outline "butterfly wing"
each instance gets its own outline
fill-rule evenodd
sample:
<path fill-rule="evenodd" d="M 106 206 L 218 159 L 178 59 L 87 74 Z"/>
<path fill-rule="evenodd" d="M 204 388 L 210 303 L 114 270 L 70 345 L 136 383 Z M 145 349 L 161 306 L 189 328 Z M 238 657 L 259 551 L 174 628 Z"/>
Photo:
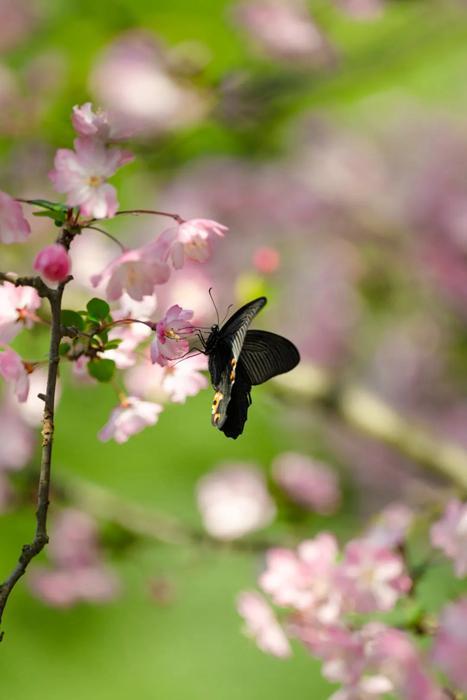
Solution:
<path fill-rule="evenodd" d="M 252 385 L 258 385 L 279 374 L 287 372 L 294 368 L 300 360 L 300 355 L 294 344 L 284 337 L 270 332 L 258 330 L 247 330 L 240 356 L 241 362 Z"/>
<path fill-rule="evenodd" d="M 240 361 L 237 366 L 237 374 L 236 379 L 230 390 L 230 399 L 226 407 L 226 415 L 220 429 L 227 437 L 235 439 L 242 433 L 247 417 L 248 409 L 251 404 L 251 383 Z"/>
<path fill-rule="evenodd" d="M 216 391 L 212 404 L 212 424 L 221 430 L 227 418 L 229 403 L 232 398 L 232 392 L 238 376 L 238 362 L 249 325 L 258 312 L 266 305 L 266 297 L 260 297 L 241 307 L 226 323 L 218 332 L 217 338 L 214 348 L 209 354 L 209 369 L 212 383 Z M 251 401 L 249 394 L 251 387 L 247 372 L 242 371 L 238 388 L 233 394 L 235 401 L 231 415 L 235 414 L 237 418 L 231 418 L 227 427 L 241 424 L 241 431 L 245 422 L 247 409 Z"/>

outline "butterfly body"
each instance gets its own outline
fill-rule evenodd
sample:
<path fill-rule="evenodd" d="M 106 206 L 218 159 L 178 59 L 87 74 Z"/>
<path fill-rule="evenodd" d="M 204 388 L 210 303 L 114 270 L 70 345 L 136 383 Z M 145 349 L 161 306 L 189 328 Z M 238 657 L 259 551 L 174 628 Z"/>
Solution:
<path fill-rule="evenodd" d="M 204 351 L 209 359 L 209 370 L 212 384 L 216 391 L 212 405 L 212 424 L 223 432 L 228 437 L 237 438 L 243 431 L 251 401 L 251 387 L 260 384 L 272 377 L 290 370 L 298 364 L 300 357 L 297 349 L 291 342 L 281 336 L 265 331 L 249 330 L 250 323 L 267 302 L 266 297 L 260 297 L 245 305 L 232 315 L 223 326 L 213 325 L 210 334 L 204 342 Z"/>

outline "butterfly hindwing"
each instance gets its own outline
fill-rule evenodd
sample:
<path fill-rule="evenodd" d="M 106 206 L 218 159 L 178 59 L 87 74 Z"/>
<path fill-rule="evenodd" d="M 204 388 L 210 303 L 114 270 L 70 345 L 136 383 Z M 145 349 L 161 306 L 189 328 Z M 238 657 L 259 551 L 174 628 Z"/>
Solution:
<path fill-rule="evenodd" d="M 288 339 L 274 333 L 258 330 L 248 330 L 246 334 L 240 357 L 252 385 L 258 385 L 277 375 L 290 371 L 298 364 L 300 357 L 298 350 Z"/>
<path fill-rule="evenodd" d="M 227 406 L 225 419 L 219 429 L 228 437 L 235 439 L 242 433 L 247 417 L 248 409 L 251 404 L 251 383 L 240 361 L 237 366 L 237 376 L 235 382 L 231 387 L 230 400 Z"/>

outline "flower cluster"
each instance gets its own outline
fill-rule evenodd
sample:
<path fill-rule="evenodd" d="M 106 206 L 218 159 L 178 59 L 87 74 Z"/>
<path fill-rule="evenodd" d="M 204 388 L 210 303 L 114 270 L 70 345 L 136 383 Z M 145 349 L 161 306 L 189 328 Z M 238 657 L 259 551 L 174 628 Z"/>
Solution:
<path fill-rule="evenodd" d="M 441 700 L 446 697 L 432 669 L 432 661 L 457 689 L 467 690 L 465 660 L 467 653 L 467 597 L 447 605 L 441 613 L 431 649 L 422 653 L 410 632 L 384 623 L 381 614 L 390 612 L 410 594 L 413 583 L 408 573 L 402 553 L 412 514 L 402 505 L 395 504 L 382 513 L 380 520 L 359 538 L 349 541 L 341 552 L 334 536 L 326 532 L 299 544 L 296 550 L 280 548 L 267 551 L 265 568 L 259 577 L 258 584 L 274 605 L 284 609 L 286 617 L 280 622 L 263 596 L 256 592 L 241 593 L 236 606 L 245 623 L 245 630 L 263 651 L 284 658 L 291 654 L 290 639 L 297 639 L 316 657 L 323 661 L 322 673 L 330 682 L 342 684 L 342 688 L 332 695 L 332 700 L 375 700 L 389 693 L 405 700 Z M 432 527 L 432 542 L 443 549 L 454 561 L 459 575 L 467 550 L 467 542 L 462 525 L 467 505 L 454 501 L 448 504 L 444 517 Z M 377 614 L 380 622 L 368 621 L 367 616 Z"/>

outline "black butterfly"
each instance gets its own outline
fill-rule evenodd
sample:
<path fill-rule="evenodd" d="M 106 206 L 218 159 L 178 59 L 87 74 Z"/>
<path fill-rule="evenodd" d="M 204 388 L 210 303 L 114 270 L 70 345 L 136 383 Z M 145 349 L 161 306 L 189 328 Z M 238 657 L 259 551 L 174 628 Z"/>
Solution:
<path fill-rule="evenodd" d="M 204 352 L 209 358 L 209 370 L 213 386 L 216 390 L 212 405 L 212 424 L 223 432 L 227 436 L 235 439 L 242 433 L 251 401 L 251 387 L 262 383 L 276 375 L 290 371 L 298 364 L 300 357 L 297 348 L 286 338 L 266 331 L 248 330 L 250 323 L 267 302 L 266 297 L 259 297 L 243 306 L 233 314 L 221 328 L 217 325 L 213 325 L 207 340 L 203 341 Z"/>

